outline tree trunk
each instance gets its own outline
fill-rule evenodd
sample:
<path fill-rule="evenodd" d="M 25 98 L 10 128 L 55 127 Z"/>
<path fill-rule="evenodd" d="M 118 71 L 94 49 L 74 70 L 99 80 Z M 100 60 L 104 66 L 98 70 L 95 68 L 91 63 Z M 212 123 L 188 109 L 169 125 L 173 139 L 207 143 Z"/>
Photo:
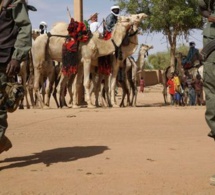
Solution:
<path fill-rule="evenodd" d="M 170 65 L 172 70 L 174 71 L 175 63 L 176 46 L 177 42 L 176 43 L 177 32 L 175 31 L 168 31 L 167 35 L 170 46 Z"/>

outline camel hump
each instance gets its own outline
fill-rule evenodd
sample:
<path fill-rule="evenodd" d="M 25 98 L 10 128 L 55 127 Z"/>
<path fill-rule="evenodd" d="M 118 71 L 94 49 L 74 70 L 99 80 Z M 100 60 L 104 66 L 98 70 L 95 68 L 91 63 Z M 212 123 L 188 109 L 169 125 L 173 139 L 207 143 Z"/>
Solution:
<path fill-rule="evenodd" d="M 68 34 L 67 27 L 68 29 L 68 24 L 65 22 L 58 22 L 54 24 L 50 32 L 51 34 L 56 35 L 54 34 L 59 35 L 67 35 Z"/>

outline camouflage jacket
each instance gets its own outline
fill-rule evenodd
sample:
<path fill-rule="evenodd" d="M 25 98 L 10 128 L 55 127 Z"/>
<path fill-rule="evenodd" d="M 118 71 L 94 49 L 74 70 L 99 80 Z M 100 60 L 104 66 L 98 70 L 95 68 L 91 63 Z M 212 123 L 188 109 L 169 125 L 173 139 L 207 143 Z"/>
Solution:
<path fill-rule="evenodd" d="M 3 51 L 13 48 L 13 52 L 11 53 L 10 54 L 12 58 L 21 61 L 27 56 L 28 52 L 30 49 L 32 44 L 31 33 L 32 29 L 30 20 L 28 14 L 27 6 L 25 2 L 25 0 L 9 0 L 10 4 L 6 6 L 7 7 L 1 6 L 0 15 L 0 51 Z M 5 0 L 0 0 L 0 4 L 4 5 Z M 4 63 L 5 62 L 1 62 L 2 57 L 1 56 L 1 52 L 0 53 L 0 63 Z"/>
<path fill-rule="evenodd" d="M 198 0 L 198 4 L 200 13 L 204 18 L 208 18 L 210 15 L 215 17 L 215 0 Z M 209 22 L 207 20 L 203 28 L 203 34 L 204 38 L 209 39 L 207 40 L 211 40 L 215 39 L 215 23 Z"/>

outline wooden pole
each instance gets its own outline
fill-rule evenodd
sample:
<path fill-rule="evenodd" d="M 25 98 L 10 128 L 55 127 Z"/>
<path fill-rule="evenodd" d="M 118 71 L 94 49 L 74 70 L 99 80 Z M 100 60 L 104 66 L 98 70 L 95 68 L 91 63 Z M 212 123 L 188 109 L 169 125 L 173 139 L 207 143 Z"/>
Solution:
<path fill-rule="evenodd" d="M 83 21 L 83 0 L 74 0 L 74 19 L 77 21 Z"/>
<path fill-rule="evenodd" d="M 74 4 L 74 20 L 81 22 L 83 22 L 83 0 L 73 0 Z M 84 95 L 85 97 L 84 93 L 85 95 L 84 91 L 83 82 L 82 80 L 82 84 L 78 92 L 78 104 L 81 105 L 83 104 L 85 100 Z"/>

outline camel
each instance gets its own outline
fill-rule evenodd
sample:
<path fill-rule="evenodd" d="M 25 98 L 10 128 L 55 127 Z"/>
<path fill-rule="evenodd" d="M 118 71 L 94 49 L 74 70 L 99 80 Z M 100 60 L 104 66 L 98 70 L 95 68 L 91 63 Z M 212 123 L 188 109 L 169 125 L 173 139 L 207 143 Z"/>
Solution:
<path fill-rule="evenodd" d="M 138 46 L 138 33 L 139 33 L 138 29 L 139 25 L 142 21 L 148 17 L 146 14 L 142 13 L 138 14 L 135 14 L 130 16 L 131 19 L 134 24 L 130 30 L 129 35 L 127 41 L 127 43 L 122 43 L 122 48 L 121 46 L 122 54 L 122 59 L 116 58 L 114 55 L 113 67 L 113 71 L 112 71 L 110 88 L 111 100 L 111 105 L 114 107 L 118 107 L 116 100 L 115 94 L 116 82 L 117 77 L 118 73 L 119 67 L 123 67 L 123 61 L 128 57 L 132 55 L 136 50 Z"/>
<path fill-rule="evenodd" d="M 125 63 L 125 67 L 123 67 L 123 74 L 125 78 L 120 83 L 122 87 L 123 92 L 122 97 L 121 104 L 120 102 L 120 107 L 124 107 L 124 99 L 127 94 L 127 105 L 130 106 L 136 106 L 137 94 L 137 78 L 138 74 L 142 75 L 142 73 L 145 68 L 145 59 L 148 55 L 148 51 L 151 49 L 153 49 L 153 46 L 151 45 L 141 44 L 140 47 L 138 54 L 138 57 L 136 61 L 131 57 L 126 58 Z M 130 87 L 132 90 L 132 97 L 130 102 L 130 100 Z"/>
<path fill-rule="evenodd" d="M 33 73 L 31 68 L 32 66 L 31 51 L 30 51 L 28 56 L 26 60 L 22 61 L 20 65 L 20 71 L 17 76 L 17 78 L 18 82 L 22 84 L 24 88 L 25 92 L 25 96 L 26 104 L 27 109 L 30 109 L 30 104 L 28 99 L 27 88 L 27 78 L 29 83 L 29 79 L 30 80 Z M 32 42 L 34 42 L 34 41 L 40 34 L 39 30 L 35 29 L 33 29 L 32 32 Z M 24 103 L 23 105 L 24 97 L 20 102 L 19 109 L 24 109 Z M 33 105 L 33 102 L 31 97 L 30 96 L 31 100 L 31 104 Z"/>
<path fill-rule="evenodd" d="M 116 78 L 118 73 L 119 67 L 123 67 L 123 63 L 122 63 L 127 57 L 132 55 L 136 50 L 138 46 L 138 38 L 139 30 L 138 28 L 140 23 L 143 19 L 147 18 L 147 15 L 143 13 L 139 13 L 141 14 L 134 14 L 129 16 L 131 19 L 133 23 L 132 27 L 130 28 L 129 32 L 126 37 L 123 41 L 121 45 L 122 59 L 117 58 L 115 54 L 112 56 L 113 60 L 112 70 L 112 74 L 108 76 L 100 75 L 99 76 L 98 82 L 95 88 L 96 97 L 99 97 L 100 97 L 100 102 L 103 101 L 105 105 L 116 107 L 118 107 L 115 96 Z M 106 80 L 105 81 L 103 85 L 105 90 L 106 91 L 99 90 L 102 79 Z M 94 104 L 98 105 L 98 99 L 96 98 L 96 103 Z M 100 91 L 100 95 L 98 96 L 99 92 Z M 106 98 L 103 96 L 106 95 Z"/>
<path fill-rule="evenodd" d="M 55 66 L 53 65 L 53 61 L 61 62 L 62 57 L 61 54 L 61 50 L 64 40 L 65 39 L 60 38 L 60 40 L 57 40 L 56 45 L 52 45 L 53 50 L 50 51 L 49 48 L 48 39 L 49 39 L 47 34 L 41 34 L 34 42 L 32 45 L 32 56 L 33 60 L 34 78 L 34 82 L 33 86 L 36 98 L 38 101 L 41 108 L 48 107 L 49 107 L 51 93 L 53 89 L 53 85 L 55 82 L 56 74 L 55 70 Z M 40 87 L 44 82 L 46 80 L 45 96 L 43 100 L 41 96 L 40 95 Z M 65 24 L 60 24 L 64 27 L 65 31 L 66 31 L 68 24 L 64 23 Z M 51 52 L 59 49 L 60 53 L 56 52 L 53 55 Z M 65 32 L 65 37 L 67 34 L 67 32 Z"/>
<path fill-rule="evenodd" d="M 81 84 L 82 73 L 81 68 L 83 64 L 84 80 L 84 84 L 86 96 L 86 100 L 90 108 L 92 106 L 90 94 L 90 88 L 89 84 L 90 82 L 89 78 L 91 66 L 92 62 L 97 60 L 98 57 L 107 55 L 112 54 L 115 50 L 115 46 L 119 47 L 121 43 L 127 32 L 134 23 L 131 19 L 131 17 L 125 16 L 120 16 L 116 25 L 113 31 L 112 36 L 110 40 L 106 40 L 100 39 L 98 33 L 94 33 L 91 39 L 86 43 L 80 43 L 79 49 L 80 57 L 80 72 L 79 69 L 76 78 L 76 84 L 73 90 L 73 106 L 77 106 L 77 93 L 78 89 Z M 50 61 L 53 60 L 60 62 L 62 61 L 62 50 L 59 46 L 63 45 L 65 39 L 57 36 L 57 35 L 62 36 L 67 36 L 68 32 L 67 31 L 68 24 L 64 23 L 58 23 L 50 30 L 51 35 L 56 35 L 49 38 L 46 34 L 39 36 L 34 43 L 32 47 L 33 53 L 33 57 L 35 76 L 35 80 L 34 84 L 35 92 L 40 100 L 39 93 L 39 78 L 41 73 L 39 71 L 42 67 L 43 62 L 46 61 L 50 64 Z"/>

